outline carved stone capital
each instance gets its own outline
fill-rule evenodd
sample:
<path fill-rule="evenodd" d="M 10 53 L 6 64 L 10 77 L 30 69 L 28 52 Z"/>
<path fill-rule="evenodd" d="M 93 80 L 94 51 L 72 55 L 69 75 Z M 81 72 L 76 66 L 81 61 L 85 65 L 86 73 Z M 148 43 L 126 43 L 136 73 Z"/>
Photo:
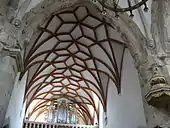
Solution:
<path fill-rule="evenodd" d="M 0 55 L 3 56 L 9 56 L 15 59 L 17 67 L 18 72 L 21 72 L 23 69 L 23 65 L 21 53 L 21 50 L 16 48 L 9 48 L 3 47 L 1 51 L 0 50 Z"/>
<path fill-rule="evenodd" d="M 144 80 L 141 82 L 147 86 L 149 85 L 147 85 L 148 81 L 152 78 L 150 77 L 153 77 L 153 72 L 155 69 L 155 67 L 159 67 L 159 68 L 164 66 L 163 62 L 158 58 L 156 57 L 158 56 L 151 55 L 147 56 L 146 56 L 142 58 L 139 59 L 143 61 L 135 61 L 139 63 L 136 63 L 136 67 L 141 78 L 143 78 L 140 80 Z"/>
<path fill-rule="evenodd" d="M 148 82 L 149 83 L 147 83 L 149 87 L 148 89 L 149 89 L 145 96 L 145 98 L 148 104 L 153 106 L 156 107 L 161 108 L 165 108 L 170 102 L 170 86 L 169 86 L 165 76 L 163 75 L 161 71 L 161 67 L 159 65 L 155 64 L 152 67 L 152 74 L 153 74 L 151 78 Z"/>

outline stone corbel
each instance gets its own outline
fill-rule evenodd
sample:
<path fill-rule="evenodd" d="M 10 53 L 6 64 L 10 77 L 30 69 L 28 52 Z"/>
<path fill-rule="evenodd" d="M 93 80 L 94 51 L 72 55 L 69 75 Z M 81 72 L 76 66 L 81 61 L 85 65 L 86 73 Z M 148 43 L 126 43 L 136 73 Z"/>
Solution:
<path fill-rule="evenodd" d="M 153 106 L 155 107 L 162 108 L 166 108 L 169 103 L 170 105 L 170 84 L 169 86 L 166 78 L 162 73 L 162 66 L 157 64 L 158 63 L 156 63 L 151 66 L 152 76 L 150 80 L 148 82 L 148 87 L 149 85 L 148 91 L 145 96 L 145 98 L 148 104 Z"/>
<path fill-rule="evenodd" d="M 23 65 L 21 53 L 21 49 L 19 48 L 11 48 L 4 46 L 5 45 L 0 44 L 0 55 L 3 56 L 9 56 L 15 59 L 17 67 L 18 72 L 19 72 L 23 71 Z"/>

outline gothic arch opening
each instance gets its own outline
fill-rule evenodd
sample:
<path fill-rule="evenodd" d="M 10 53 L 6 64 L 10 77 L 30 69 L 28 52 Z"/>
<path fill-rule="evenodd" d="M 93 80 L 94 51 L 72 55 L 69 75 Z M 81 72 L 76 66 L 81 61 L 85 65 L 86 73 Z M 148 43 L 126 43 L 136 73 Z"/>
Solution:
<path fill-rule="evenodd" d="M 24 72 L 21 74 L 24 75 L 27 71 L 28 75 L 25 96 L 27 103 L 26 111 L 29 120 L 36 120 L 46 112 L 51 103 L 56 101 L 58 99 L 65 99 L 70 104 L 75 104 L 79 114 L 84 124 L 93 124 L 95 119 L 99 117 L 99 103 L 101 103 L 105 111 L 107 107 L 107 97 L 108 85 L 110 81 L 115 85 L 119 94 L 121 90 L 121 72 L 124 53 L 126 45 L 122 39 L 121 35 L 110 22 L 109 19 L 101 15 L 95 14 L 94 10 L 86 6 L 78 6 L 63 10 L 52 15 L 43 25 L 38 28 L 41 32 L 32 45 L 26 49 L 24 60 Z"/>

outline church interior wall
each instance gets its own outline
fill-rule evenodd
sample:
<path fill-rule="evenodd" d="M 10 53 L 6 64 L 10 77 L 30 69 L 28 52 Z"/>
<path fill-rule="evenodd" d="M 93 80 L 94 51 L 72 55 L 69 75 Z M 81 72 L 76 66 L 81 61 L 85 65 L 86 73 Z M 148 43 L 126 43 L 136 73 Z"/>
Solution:
<path fill-rule="evenodd" d="M 134 67 L 133 61 L 128 49 L 126 49 L 124 59 L 122 73 L 121 93 L 118 96 L 116 89 L 114 85 L 110 82 L 108 90 L 107 110 L 107 123 L 106 128 L 135 128 L 146 127 L 146 121 L 145 121 L 143 105 L 142 99 L 140 86 L 139 84 L 137 72 L 135 68 Z"/>

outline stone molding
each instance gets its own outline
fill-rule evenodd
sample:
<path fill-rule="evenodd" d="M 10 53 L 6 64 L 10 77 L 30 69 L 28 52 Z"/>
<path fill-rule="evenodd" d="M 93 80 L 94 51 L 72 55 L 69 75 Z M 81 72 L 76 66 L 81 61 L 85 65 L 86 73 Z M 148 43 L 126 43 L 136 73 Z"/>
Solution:
<path fill-rule="evenodd" d="M 11 48 L 3 47 L 0 52 L 0 55 L 3 56 L 9 56 L 15 59 L 18 72 L 21 72 L 23 69 L 23 62 L 21 53 L 21 49 L 13 48 Z"/>

